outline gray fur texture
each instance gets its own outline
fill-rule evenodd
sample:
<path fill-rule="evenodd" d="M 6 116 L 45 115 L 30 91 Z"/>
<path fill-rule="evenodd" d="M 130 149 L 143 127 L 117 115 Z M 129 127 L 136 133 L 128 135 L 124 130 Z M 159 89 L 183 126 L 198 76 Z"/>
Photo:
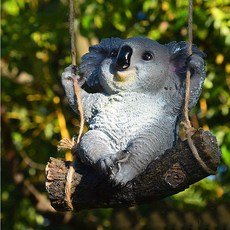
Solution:
<path fill-rule="evenodd" d="M 182 115 L 185 93 L 185 79 L 187 65 L 192 72 L 189 108 L 192 109 L 198 101 L 206 74 L 204 60 L 205 54 L 193 46 L 193 55 L 187 55 L 188 44 L 184 42 L 174 42 L 164 45 L 144 37 L 134 37 L 123 40 L 118 38 L 103 39 L 100 44 L 90 47 L 89 52 L 82 57 L 82 61 L 78 73 L 78 79 L 82 88 L 81 94 L 85 118 L 89 124 L 89 131 L 82 137 L 78 150 L 81 161 L 93 167 L 108 178 L 114 185 L 123 185 L 145 170 L 149 163 L 175 144 L 177 133 L 177 127 Z M 77 113 L 77 102 L 73 85 L 72 72 L 77 69 L 69 65 L 62 74 L 62 81 L 69 103 L 73 110 Z"/>

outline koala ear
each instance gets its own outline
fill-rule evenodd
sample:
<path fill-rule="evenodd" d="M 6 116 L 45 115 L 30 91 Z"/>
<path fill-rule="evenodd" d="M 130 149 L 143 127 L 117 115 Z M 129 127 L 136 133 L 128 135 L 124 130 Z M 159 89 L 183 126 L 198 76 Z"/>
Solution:
<path fill-rule="evenodd" d="M 86 86 L 89 90 L 93 91 L 97 91 L 101 89 L 101 87 L 98 76 L 100 68 L 100 66 L 104 59 L 110 54 L 112 50 L 118 50 L 123 40 L 119 38 L 107 38 L 102 40 L 100 43 L 96 45 L 91 46 L 90 45 L 89 52 L 82 56 L 82 61 L 80 67 L 80 74 L 86 82 L 87 86 Z"/>
<path fill-rule="evenodd" d="M 170 61 L 174 68 L 174 72 L 175 71 L 177 75 L 184 75 L 186 72 L 186 63 L 189 56 L 188 51 L 188 43 L 182 41 L 180 42 L 173 42 L 166 44 L 166 47 L 168 47 L 170 55 Z M 193 44 L 192 47 L 192 53 L 195 54 L 199 55 L 200 57 L 205 58 L 206 56 L 206 54 L 199 50 L 198 50 L 197 46 Z"/>

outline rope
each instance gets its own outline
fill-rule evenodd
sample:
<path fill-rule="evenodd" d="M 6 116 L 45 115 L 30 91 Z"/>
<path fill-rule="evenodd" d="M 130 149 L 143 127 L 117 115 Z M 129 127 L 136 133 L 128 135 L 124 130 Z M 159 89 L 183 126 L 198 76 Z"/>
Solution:
<path fill-rule="evenodd" d="M 189 146 L 195 158 L 203 169 L 203 170 L 209 174 L 215 174 L 215 171 L 209 168 L 201 158 L 194 144 L 192 139 L 192 135 L 194 130 L 189 119 L 189 109 L 188 109 L 190 93 L 190 81 L 191 73 L 189 68 L 187 68 L 186 77 L 186 87 L 185 96 L 184 115 L 184 121 L 183 123 L 185 127 L 187 139 Z M 188 11 L 189 12 L 188 19 L 188 41 L 189 45 L 188 50 L 188 54 L 189 56 L 192 55 L 192 51 L 193 35 L 192 31 L 193 17 L 193 1 L 191 0 L 189 0 Z"/>
<path fill-rule="evenodd" d="M 185 100 L 184 113 L 185 125 L 186 129 L 191 129 L 191 123 L 189 119 L 189 112 L 188 108 L 190 93 L 190 81 L 191 73 L 189 69 L 190 68 L 187 68 L 186 77 L 186 85 Z M 192 51 L 193 35 L 192 30 L 193 12 L 193 5 L 192 0 L 189 0 L 189 5 L 188 9 L 189 13 L 188 20 L 188 45 L 189 43 L 188 50 L 188 54 L 189 56 L 192 55 Z"/>
<path fill-rule="evenodd" d="M 76 161 L 76 154 L 74 151 L 78 145 L 82 136 L 84 127 L 84 116 L 81 98 L 81 93 L 80 89 L 81 89 L 76 78 L 76 73 L 73 74 L 75 75 L 73 78 L 74 88 L 77 100 L 79 115 L 80 113 L 80 127 L 77 140 L 72 147 L 71 151 L 73 155 L 73 159 L 70 165 L 67 175 L 65 189 L 66 200 L 67 204 L 71 210 L 73 210 L 73 206 L 71 200 L 71 185 L 73 177 L 75 170 L 74 166 Z M 71 40 L 71 53 L 72 65 L 76 66 L 76 45 L 75 47 L 76 41 L 75 37 L 74 22 L 75 14 L 74 9 L 74 5 L 73 0 L 69 0 L 69 23 L 70 29 L 69 29 Z"/>
<path fill-rule="evenodd" d="M 75 43 L 76 45 L 75 40 L 76 42 L 75 38 L 74 21 L 75 13 L 74 9 L 74 5 L 73 0 L 69 0 L 69 30 L 71 41 L 71 55 L 72 65 L 76 65 L 76 48 Z"/>

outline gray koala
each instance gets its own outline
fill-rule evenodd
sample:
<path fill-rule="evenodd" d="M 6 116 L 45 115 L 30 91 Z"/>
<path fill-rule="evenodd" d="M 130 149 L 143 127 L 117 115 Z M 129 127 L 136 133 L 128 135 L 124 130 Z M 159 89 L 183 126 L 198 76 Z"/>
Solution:
<path fill-rule="evenodd" d="M 77 112 L 77 102 L 73 85 L 73 71 L 78 71 L 77 77 L 82 88 L 81 93 L 83 107 L 86 120 L 89 124 L 89 129 L 82 138 L 77 151 L 82 162 L 93 167 L 108 178 L 114 185 L 123 185 L 145 170 L 151 161 L 164 153 L 166 149 L 173 147 L 176 142 L 178 124 L 182 118 L 185 94 L 185 80 L 187 65 L 191 71 L 191 85 L 189 109 L 195 106 L 199 98 L 205 77 L 204 53 L 200 51 L 193 44 L 193 53 L 190 57 L 187 52 L 188 46 L 187 42 L 174 42 L 164 45 L 144 37 L 133 37 L 124 40 L 117 38 L 102 39 L 101 43 L 90 47 L 89 52 L 83 56 L 79 70 L 71 66 L 67 67 L 62 75 L 62 81 L 69 103 L 73 110 Z"/>

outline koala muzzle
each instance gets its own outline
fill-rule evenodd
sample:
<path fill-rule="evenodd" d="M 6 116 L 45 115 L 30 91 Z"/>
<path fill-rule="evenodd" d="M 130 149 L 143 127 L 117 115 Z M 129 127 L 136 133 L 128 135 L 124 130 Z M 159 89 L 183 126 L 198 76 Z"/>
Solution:
<path fill-rule="evenodd" d="M 132 54 L 132 52 L 133 52 L 131 47 L 127 45 L 126 45 L 122 47 L 119 52 L 116 60 L 115 67 L 117 70 L 121 71 L 126 69 L 130 66 L 130 62 Z"/>

